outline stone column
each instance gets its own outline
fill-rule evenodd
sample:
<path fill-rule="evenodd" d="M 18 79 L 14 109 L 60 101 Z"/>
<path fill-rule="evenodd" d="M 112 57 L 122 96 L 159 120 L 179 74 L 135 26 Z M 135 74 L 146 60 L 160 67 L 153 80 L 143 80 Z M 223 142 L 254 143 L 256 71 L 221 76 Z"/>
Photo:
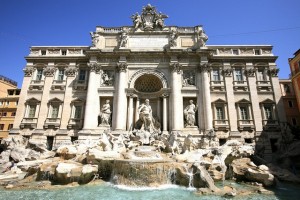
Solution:
<path fill-rule="evenodd" d="M 181 82 L 181 66 L 178 61 L 171 61 L 170 66 L 172 71 L 171 74 L 171 96 L 172 104 L 171 102 L 172 114 L 172 130 L 182 130 L 184 126 L 183 115 L 183 102 L 181 92 L 182 85 Z"/>
<path fill-rule="evenodd" d="M 20 94 L 17 108 L 16 115 L 14 120 L 13 129 L 19 129 L 23 118 L 25 117 L 25 112 L 27 108 L 25 107 L 25 103 L 27 99 L 27 94 L 30 83 L 31 82 L 33 73 L 35 69 L 31 66 L 28 66 L 23 69 L 24 73 L 24 77 Z"/>
<path fill-rule="evenodd" d="M 50 99 L 49 98 L 51 88 L 53 80 L 53 77 L 55 73 L 56 69 L 54 66 L 54 63 L 49 63 L 47 67 L 45 68 L 43 72 L 45 77 L 44 82 L 43 94 L 42 95 L 39 113 L 38 115 L 37 128 L 38 129 L 43 129 L 44 124 L 47 118 L 49 110 L 48 103 Z"/>
<path fill-rule="evenodd" d="M 246 75 L 248 80 L 248 84 L 250 93 L 250 97 L 252 106 L 251 106 L 253 110 L 253 114 L 252 118 L 255 125 L 256 131 L 262 131 L 263 127 L 262 123 L 262 119 L 259 102 L 259 98 L 257 92 L 257 86 L 255 74 L 255 71 L 253 67 L 252 63 L 246 63 Z M 248 110 L 250 116 L 252 115 L 252 111 L 251 110 Z M 238 112 L 239 114 L 239 109 Z M 250 109 L 250 105 L 249 108 Z"/>
<path fill-rule="evenodd" d="M 275 62 L 274 64 L 270 70 L 269 69 L 270 75 L 271 83 L 273 87 L 272 87 L 274 94 L 274 98 L 276 103 L 277 113 L 279 114 L 277 114 L 279 121 L 283 123 L 287 121 L 283 102 L 281 94 L 281 91 L 278 76 L 279 69 L 277 68 L 276 67 Z M 272 64 L 271 62 L 270 66 Z"/>
<path fill-rule="evenodd" d="M 128 114 L 127 119 L 127 130 L 129 130 L 129 131 L 133 129 L 134 124 L 133 123 L 133 96 L 131 93 L 129 96 Z"/>
<path fill-rule="evenodd" d="M 60 128 L 63 129 L 67 129 L 68 123 L 71 116 L 72 107 L 70 106 L 73 99 L 72 95 L 73 93 L 73 85 L 72 83 L 75 79 L 75 77 L 77 69 L 75 66 L 69 66 L 69 67 L 65 69 L 66 78 L 65 93 L 63 105 L 63 113 L 61 117 L 61 123 Z"/>
<path fill-rule="evenodd" d="M 197 74 L 196 79 L 197 77 L 198 92 L 197 96 L 198 112 L 198 120 L 199 130 L 201 131 L 205 130 L 205 119 L 206 117 L 204 115 L 204 105 L 205 107 L 203 100 L 203 92 L 202 77 L 201 68 L 197 70 Z"/>
<path fill-rule="evenodd" d="M 161 122 L 161 100 L 158 96 L 157 101 L 157 117 L 160 122 Z"/>
<path fill-rule="evenodd" d="M 213 128 L 212 121 L 213 120 L 212 117 L 211 100 L 210 89 L 209 70 L 208 62 L 207 61 L 205 56 L 205 59 L 201 58 L 201 62 L 200 64 L 202 73 L 203 97 L 204 108 L 205 122 L 205 128 L 206 130 L 210 130 Z"/>
<path fill-rule="evenodd" d="M 238 131 L 237 126 L 237 120 L 239 119 L 238 114 L 239 116 L 239 112 L 236 112 L 236 108 L 234 96 L 233 85 L 233 71 L 230 65 L 230 63 L 224 63 L 224 82 L 226 90 L 227 101 L 228 107 L 228 117 L 230 129 L 231 132 L 236 132 Z"/>
<path fill-rule="evenodd" d="M 88 83 L 87 96 L 85 110 L 84 120 L 84 124 L 83 129 L 87 130 L 91 129 L 95 129 L 98 125 L 98 115 L 100 111 L 99 104 L 99 100 L 97 88 L 98 88 L 100 83 L 96 84 L 100 81 L 96 79 L 97 75 L 95 74 L 99 74 L 101 69 L 101 65 L 99 63 L 95 62 L 91 62 L 87 65 L 90 67 L 89 79 Z"/>
<path fill-rule="evenodd" d="M 136 123 L 139 119 L 139 111 L 138 111 L 140 104 L 140 100 L 137 96 L 136 100 L 135 115 L 135 119 L 134 123 Z"/>
<path fill-rule="evenodd" d="M 123 61 L 119 61 L 121 62 L 117 63 L 117 72 L 119 73 L 118 80 L 118 85 L 115 98 L 117 98 L 116 99 L 115 103 L 116 107 L 114 110 L 116 116 L 115 119 L 115 130 L 126 130 L 126 120 L 127 102 L 126 93 L 125 91 L 127 78 L 126 77 L 127 67 L 127 63 Z"/>
<path fill-rule="evenodd" d="M 168 132 L 167 130 L 168 124 L 167 124 L 168 122 L 167 115 L 168 117 L 167 112 L 167 99 L 168 95 L 166 94 L 164 94 L 163 97 L 163 132 Z"/>

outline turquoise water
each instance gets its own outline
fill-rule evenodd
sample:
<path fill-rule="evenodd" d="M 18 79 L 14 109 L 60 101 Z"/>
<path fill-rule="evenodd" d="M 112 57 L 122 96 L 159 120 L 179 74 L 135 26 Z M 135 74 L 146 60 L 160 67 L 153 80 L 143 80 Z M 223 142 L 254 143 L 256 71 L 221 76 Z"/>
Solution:
<path fill-rule="evenodd" d="M 47 200 L 61 200 L 59 199 L 68 200 L 80 200 L 78 199 L 97 200 L 101 199 L 110 200 L 142 200 L 146 199 L 153 200 L 208 200 L 229 199 L 221 197 L 209 195 L 209 196 L 201 195 L 203 196 L 195 195 L 193 191 L 187 189 L 174 186 L 163 188 L 153 190 L 144 188 L 136 189 L 135 190 L 131 189 L 118 188 L 113 186 L 109 184 L 103 184 L 99 185 L 89 185 L 74 187 L 57 187 L 57 189 L 45 190 L 29 189 L 25 190 L 8 190 L 0 189 L 0 199 L 7 200 L 34 200 L 38 199 Z M 265 195 L 259 194 L 237 197 L 233 199 L 250 200 L 258 200 L 289 199 L 300 199 L 300 187 L 298 186 L 288 185 L 280 185 L 275 191 L 275 195 Z"/>

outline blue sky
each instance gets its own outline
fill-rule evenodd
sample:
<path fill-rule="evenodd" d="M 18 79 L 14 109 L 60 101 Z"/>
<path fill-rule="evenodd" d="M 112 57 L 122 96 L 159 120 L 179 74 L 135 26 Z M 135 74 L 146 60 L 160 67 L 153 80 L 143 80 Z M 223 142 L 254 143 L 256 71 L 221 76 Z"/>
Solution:
<path fill-rule="evenodd" d="M 116 26 L 133 25 L 130 16 L 137 12 L 141 12 L 142 7 L 149 3 L 159 10 L 170 17 L 164 21 L 166 25 L 189 26 L 203 25 L 206 32 L 209 37 L 208 45 L 266 44 L 274 46 L 273 53 L 279 57 L 276 63 L 280 69 L 279 78 L 288 78 L 289 71 L 288 58 L 293 57 L 293 53 L 300 48 L 300 0 L 205 0 L 126 0 L 21 0 L 0 0 L 0 73 L 18 82 L 18 86 L 22 87 L 23 69 L 26 63 L 24 57 L 28 55 L 30 46 L 82 45 L 87 46 L 91 44 L 89 32 L 94 31 L 96 26 Z"/>

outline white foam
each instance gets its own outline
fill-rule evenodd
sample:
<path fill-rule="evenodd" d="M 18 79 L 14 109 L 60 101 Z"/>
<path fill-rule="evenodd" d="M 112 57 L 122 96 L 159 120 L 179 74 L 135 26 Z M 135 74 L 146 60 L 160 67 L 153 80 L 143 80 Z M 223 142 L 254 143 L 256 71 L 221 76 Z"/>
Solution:
<path fill-rule="evenodd" d="M 158 190 L 175 189 L 187 190 L 192 191 L 196 190 L 196 188 L 192 187 L 187 188 L 185 187 L 172 184 L 164 184 L 157 187 L 137 187 L 125 185 L 120 185 L 108 184 L 111 185 L 111 186 L 122 190 L 135 191 L 141 191 Z"/>

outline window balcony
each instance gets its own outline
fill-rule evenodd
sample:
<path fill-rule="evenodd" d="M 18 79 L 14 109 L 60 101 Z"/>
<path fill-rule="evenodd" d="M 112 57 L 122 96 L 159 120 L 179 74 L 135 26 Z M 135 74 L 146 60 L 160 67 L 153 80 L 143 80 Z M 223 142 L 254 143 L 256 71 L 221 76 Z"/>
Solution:
<path fill-rule="evenodd" d="M 29 90 L 43 90 L 44 82 L 43 80 L 32 80 L 29 87 Z"/>
<path fill-rule="evenodd" d="M 229 130 L 229 121 L 225 119 L 221 119 L 223 120 L 213 120 L 214 129 L 217 130 Z"/>
<path fill-rule="evenodd" d="M 77 90 L 86 90 L 87 88 L 87 81 L 85 80 L 76 80 L 78 81 L 74 82 L 74 89 Z"/>
<path fill-rule="evenodd" d="M 267 119 L 269 120 L 264 120 L 262 121 L 263 125 L 263 129 L 266 130 L 280 130 L 280 128 L 279 121 L 277 120 Z"/>
<path fill-rule="evenodd" d="M 65 86 L 66 82 L 65 80 L 54 80 L 51 87 L 51 90 L 65 90 Z"/>
<path fill-rule="evenodd" d="M 33 129 L 37 127 L 37 118 L 23 118 L 22 123 L 21 121 L 20 127 L 21 129 L 28 128 Z"/>
<path fill-rule="evenodd" d="M 220 81 L 222 80 L 216 81 L 214 80 L 210 82 L 210 85 L 211 91 L 225 91 L 224 81 Z"/>
<path fill-rule="evenodd" d="M 59 118 L 47 118 L 44 124 L 44 128 L 46 129 L 50 127 L 55 127 L 53 128 L 58 129 L 60 126 L 61 119 Z"/>
<path fill-rule="evenodd" d="M 83 125 L 83 119 L 77 118 L 71 118 L 68 123 L 68 124 L 67 128 L 70 129 L 81 129 Z"/>
<path fill-rule="evenodd" d="M 253 130 L 255 128 L 253 120 L 238 120 L 238 129 L 241 130 Z"/>

